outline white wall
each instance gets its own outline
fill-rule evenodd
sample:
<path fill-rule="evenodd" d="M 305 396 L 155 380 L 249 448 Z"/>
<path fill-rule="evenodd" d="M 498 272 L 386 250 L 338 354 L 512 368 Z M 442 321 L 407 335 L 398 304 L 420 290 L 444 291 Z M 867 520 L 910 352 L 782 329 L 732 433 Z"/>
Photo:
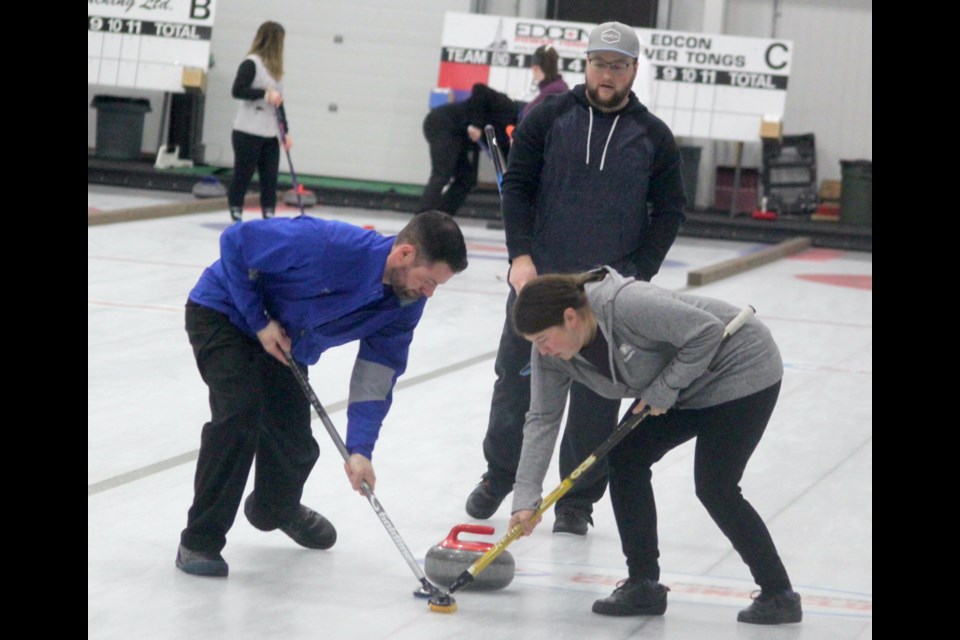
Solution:
<path fill-rule="evenodd" d="M 203 141 L 209 145 L 208 162 L 214 163 L 213 145 L 221 144 L 221 166 L 231 166 L 230 130 L 237 103 L 229 95 L 236 68 L 248 48 L 258 24 L 268 18 L 281 22 L 286 27 L 285 64 L 285 104 L 294 146 L 290 154 L 297 172 L 304 174 L 421 184 L 426 181 L 429 159 L 420 126 L 428 107 L 429 95 L 436 82 L 444 10 L 467 11 L 469 3 L 443 0 L 324 0 L 282 0 L 266 3 L 255 0 L 232 0 L 218 4 L 214 48 L 218 65 L 208 92 Z"/>
<path fill-rule="evenodd" d="M 271 0 L 219 0 L 212 44 L 214 64 L 209 74 L 203 130 L 206 163 L 222 167 L 232 167 L 230 131 L 237 104 L 229 95 L 234 74 L 260 22 L 271 18 L 286 26 L 286 106 L 294 143 L 291 156 L 298 174 L 417 184 L 425 184 L 429 171 L 429 158 L 421 127 L 438 71 L 443 15 L 445 11 L 477 11 L 502 15 L 545 16 L 546 0 Z M 840 159 L 872 159 L 872 0 L 661 0 L 658 27 L 687 31 L 704 31 L 704 20 L 721 23 L 712 31 L 731 35 L 790 39 L 795 46 L 784 120 L 785 134 L 815 133 L 819 179 L 840 179 Z M 680 142 L 704 147 L 696 205 L 712 205 L 714 166 L 734 163 L 735 144 L 692 139 Z M 153 111 L 145 116 L 143 150 L 152 153 L 157 149 L 163 93 L 89 86 L 88 105 L 96 93 L 150 98 Z M 742 166 L 760 168 L 760 142 L 744 144 Z M 94 147 L 96 111 L 88 106 L 88 146 Z M 493 174 L 484 166 L 480 180 Z M 289 170 L 284 158 L 280 170 Z"/>
<path fill-rule="evenodd" d="M 249 48 L 258 25 L 268 19 L 280 22 L 286 29 L 285 58 L 285 105 L 294 144 L 290 155 L 298 174 L 423 184 L 427 179 L 429 159 L 420 126 L 428 109 L 430 90 L 435 86 L 439 61 L 439 47 L 444 11 L 469 11 L 471 2 L 444 0 L 273 0 L 219 0 L 212 41 L 214 66 L 210 69 L 204 111 L 203 138 L 206 162 L 215 166 L 232 167 L 233 158 L 229 134 L 238 103 L 229 96 L 236 69 Z M 96 93 L 150 98 L 153 111 L 145 118 L 143 150 L 156 152 L 163 93 L 88 86 L 88 105 Z M 94 147 L 96 110 L 88 107 L 88 145 Z M 281 161 L 281 171 L 289 169 L 285 160 Z"/>

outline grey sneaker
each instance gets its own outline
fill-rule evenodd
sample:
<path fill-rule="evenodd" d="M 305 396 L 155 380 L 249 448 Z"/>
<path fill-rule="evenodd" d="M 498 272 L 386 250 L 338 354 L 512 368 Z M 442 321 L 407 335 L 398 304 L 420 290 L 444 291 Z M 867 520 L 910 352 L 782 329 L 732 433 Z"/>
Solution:
<path fill-rule="evenodd" d="M 215 553 L 190 550 L 180 543 L 176 559 L 176 566 L 183 571 L 192 575 L 216 577 L 226 577 L 228 573 L 228 565 L 219 553 Z"/>
<path fill-rule="evenodd" d="M 300 545 L 307 548 L 324 550 L 332 547 L 336 541 L 337 535 L 335 528 L 329 521 L 320 514 L 301 504 L 297 516 L 289 523 L 279 529 Z"/>
<path fill-rule="evenodd" d="M 670 589 L 654 580 L 632 577 L 619 582 L 611 596 L 594 602 L 592 611 L 599 614 L 613 616 L 664 615 L 667 605 L 667 593 Z"/>
<path fill-rule="evenodd" d="M 772 625 L 788 623 L 798 623 L 802 621 L 801 596 L 793 591 L 770 592 L 762 591 L 752 594 L 753 602 L 749 607 L 739 612 L 737 620 L 744 623 Z"/>

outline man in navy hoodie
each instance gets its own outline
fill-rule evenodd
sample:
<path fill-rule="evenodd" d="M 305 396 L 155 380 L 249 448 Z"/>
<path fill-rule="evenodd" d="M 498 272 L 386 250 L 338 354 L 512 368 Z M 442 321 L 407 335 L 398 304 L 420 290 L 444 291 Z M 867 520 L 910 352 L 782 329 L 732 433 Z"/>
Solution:
<path fill-rule="evenodd" d="M 495 367 L 497 376 L 483 448 L 488 468 L 466 502 L 466 512 L 475 519 L 491 518 L 513 486 L 523 440 L 523 427 L 530 400 L 530 378 L 521 373 L 530 359 L 531 345 L 513 332 L 509 321 L 516 293 L 538 274 L 580 272 L 608 264 L 624 275 L 648 281 L 657 273 L 682 224 L 685 204 L 679 149 L 668 126 L 641 104 L 631 89 L 637 75 L 641 44 L 634 28 L 615 21 L 596 26 L 589 36 L 585 82 L 565 93 L 548 97 L 516 127 L 502 184 L 502 209 L 510 266 L 508 280 L 511 288 Z M 620 400 L 606 399 L 574 381 L 559 457 L 561 478 L 570 474 L 609 434 L 617 422 Z M 606 486 L 605 464 L 599 464 L 556 504 L 553 533 L 585 535 L 592 520 L 593 504 L 603 496 Z"/>
<path fill-rule="evenodd" d="M 208 387 L 211 418 L 203 427 L 194 483 L 194 497 L 180 541 L 175 566 L 192 575 L 227 577 L 228 566 L 221 553 L 238 510 L 254 458 L 256 462 L 254 487 L 244 504 L 244 513 L 253 526 L 264 531 L 280 529 L 302 547 L 328 550 L 336 541 L 336 530 L 326 518 L 300 503 L 305 483 L 319 455 L 319 447 L 311 433 L 311 405 L 283 355 L 289 352 L 304 375 L 326 350 L 355 340 L 361 342 L 351 377 L 346 444 L 350 457 L 344 468 L 353 489 L 359 492 L 364 481 L 373 489 L 376 477 L 370 460 L 381 425 L 391 405 L 393 385 L 406 368 L 409 345 L 426 303 L 438 287 L 468 266 L 463 232 L 447 213 L 429 211 L 416 215 L 394 238 L 344 223 L 305 216 L 250 221 L 227 228 L 220 238 L 220 258 L 205 270 L 186 302 L 186 329 L 201 376 Z"/>

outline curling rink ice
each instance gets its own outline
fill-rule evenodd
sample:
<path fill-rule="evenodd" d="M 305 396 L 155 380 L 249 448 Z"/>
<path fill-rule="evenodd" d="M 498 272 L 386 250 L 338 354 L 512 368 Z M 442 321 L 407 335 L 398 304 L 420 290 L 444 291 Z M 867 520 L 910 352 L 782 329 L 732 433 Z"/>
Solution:
<path fill-rule="evenodd" d="M 301 548 L 279 531 L 264 533 L 253 528 L 239 512 L 222 554 L 231 567 L 228 579 L 192 577 L 174 568 L 176 550 L 192 497 L 193 476 L 202 425 L 208 419 L 207 390 L 198 374 L 183 325 L 183 303 L 204 268 L 218 257 L 218 237 L 230 220 L 226 211 L 88 226 L 88 637 L 94 640 L 167 639 L 486 640 L 523 639 L 864 640 L 872 638 L 872 254 L 815 248 L 701 287 L 687 288 L 687 272 L 761 249 L 766 245 L 679 237 L 653 283 L 754 307 L 777 339 L 786 366 L 779 404 L 743 479 L 743 493 L 766 521 L 804 607 L 803 623 L 776 627 L 752 626 L 735 621 L 756 588 L 747 569 L 693 495 L 692 441 L 674 450 L 653 468 L 661 545 L 662 582 L 670 588 L 665 616 L 613 618 L 591 613 L 592 601 L 607 596 L 627 574 L 608 495 L 596 507 L 593 526 L 585 538 L 551 534 L 552 508 L 537 531 L 507 547 L 517 563 L 514 581 L 501 591 L 460 590 L 454 595 L 459 609 L 450 615 L 430 611 L 425 600 L 413 597 L 419 582 L 368 502 L 349 488 L 340 454 L 316 415 L 312 426 L 322 454 L 305 488 L 303 502 L 328 517 L 338 529 L 338 543 L 326 552 Z M 429 300 L 372 460 L 378 477 L 375 493 L 421 568 L 428 551 L 461 522 L 493 526 L 494 535 L 461 534 L 461 539 L 494 542 L 507 533 L 510 497 L 490 521 L 474 521 L 464 511 L 465 500 L 486 467 L 481 450 L 494 378 L 493 361 L 504 317 L 507 264 L 503 233 L 478 220 L 461 219 L 471 264 Z M 327 352 L 310 371 L 310 384 L 343 436 L 348 385 L 356 343 Z M 394 235 L 411 214 L 319 206 L 308 208 L 308 215 L 338 219 Z M 182 196 L 89 186 L 87 213 L 176 200 Z M 545 494 L 561 481 L 555 460 L 545 481 Z M 297 215 L 298 210 L 282 206 L 278 215 Z M 247 209 L 245 220 L 259 216 L 259 210 Z"/>

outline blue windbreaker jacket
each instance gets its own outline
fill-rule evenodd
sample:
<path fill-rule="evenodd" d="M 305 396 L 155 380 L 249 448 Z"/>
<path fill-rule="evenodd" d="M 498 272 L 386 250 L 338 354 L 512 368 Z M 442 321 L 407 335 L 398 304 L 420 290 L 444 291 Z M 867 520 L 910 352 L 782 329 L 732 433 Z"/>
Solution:
<path fill-rule="evenodd" d="M 395 238 L 340 222 L 300 216 L 247 222 L 230 226 L 221 236 L 221 258 L 206 269 L 189 295 L 191 301 L 223 313 L 244 333 L 254 338 L 272 317 L 282 325 L 293 342 L 292 355 L 299 362 L 313 366 L 327 349 L 357 340 L 361 341 L 351 378 L 346 445 L 349 453 L 359 453 L 370 458 L 382 424 L 392 402 L 392 388 L 405 369 L 413 331 L 420 319 L 427 299 L 405 304 L 382 282 L 384 267 Z"/>

